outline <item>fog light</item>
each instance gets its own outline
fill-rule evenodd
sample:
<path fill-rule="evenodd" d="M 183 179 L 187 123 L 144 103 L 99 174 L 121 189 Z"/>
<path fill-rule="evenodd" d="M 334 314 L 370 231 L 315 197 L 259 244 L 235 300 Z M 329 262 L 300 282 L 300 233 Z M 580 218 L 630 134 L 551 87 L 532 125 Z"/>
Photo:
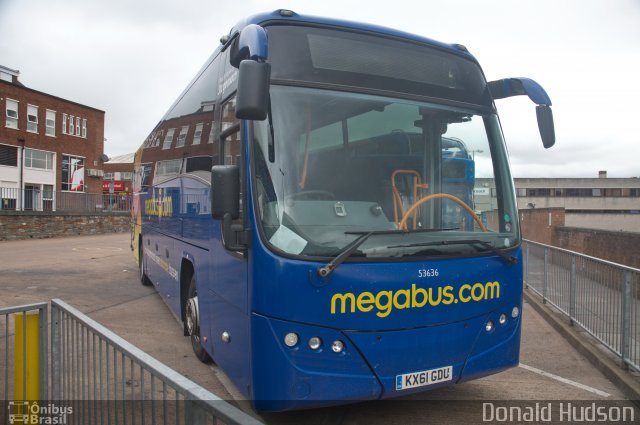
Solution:
<path fill-rule="evenodd" d="M 322 340 L 318 337 L 311 337 L 309 340 L 308 345 L 310 349 L 315 350 L 319 349 L 322 343 Z"/>
<path fill-rule="evenodd" d="M 284 341 L 285 345 L 289 347 L 293 347 L 297 345 L 299 339 L 297 334 L 292 332 L 285 335 Z"/>
<path fill-rule="evenodd" d="M 485 330 L 488 332 L 489 332 L 493 331 L 494 327 L 494 322 L 492 321 L 488 321 L 485 326 Z"/>
<path fill-rule="evenodd" d="M 516 306 L 517 307 L 513 307 L 511 314 L 512 318 L 517 318 L 519 315 L 519 308 Z"/>
<path fill-rule="evenodd" d="M 340 353 L 342 352 L 344 348 L 344 344 L 342 341 L 338 340 L 337 340 L 332 343 L 332 351 L 336 353 Z"/>
<path fill-rule="evenodd" d="M 507 319 L 507 318 L 506 314 L 501 314 L 499 318 L 499 321 L 500 325 L 504 325 L 506 323 Z"/>

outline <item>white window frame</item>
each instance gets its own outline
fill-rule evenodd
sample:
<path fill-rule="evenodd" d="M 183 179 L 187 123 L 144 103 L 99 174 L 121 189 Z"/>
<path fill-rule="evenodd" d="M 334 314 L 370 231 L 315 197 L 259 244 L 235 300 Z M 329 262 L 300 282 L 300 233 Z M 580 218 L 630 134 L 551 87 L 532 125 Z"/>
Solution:
<path fill-rule="evenodd" d="M 74 115 L 69 115 L 69 121 L 67 129 L 67 134 L 70 135 L 74 135 Z"/>
<path fill-rule="evenodd" d="M 81 136 L 81 118 L 77 116 L 76 117 L 76 123 L 75 134 L 78 138 L 79 137 Z"/>
<path fill-rule="evenodd" d="M 192 145 L 198 145 L 201 143 L 201 139 L 203 128 L 204 123 L 197 123 L 195 128 L 193 140 Z"/>
<path fill-rule="evenodd" d="M 18 129 L 19 109 L 19 101 L 10 98 L 6 98 L 6 127 L 16 129 Z M 15 117 L 10 115 L 9 111 L 15 112 Z M 9 107 L 15 105 L 15 109 Z"/>
<path fill-rule="evenodd" d="M 67 123 L 68 115 L 65 113 L 63 113 L 62 124 L 62 134 L 67 134 Z"/>
<path fill-rule="evenodd" d="M 35 105 L 27 104 L 27 132 L 38 133 L 38 117 L 39 107 Z"/>
<path fill-rule="evenodd" d="M 214 140 L 214 135 L 215 121 L 212 121 L 207 143 L 209 144 L 213 144 Z"/>
<path fill-rule="evenodd" d="M 47 109 L 46 111 L 45 122 L 45 133 L 46 135 L 51 137 L 55 137 L 55 127 L 56 115 L 56 111 Z M 52 125 L 49 125 L 51 121 Z"/>
<path fill-rule="evenodd" d="M 25 168 L 40 170 L 52 171 L 54 166 L 55 158 L 55 152 L 46 151 L 37 149 L 25 148 L 24 153 L 24 164 Z M 33 152 L 43 152 L 45 155 L 45 168 L 39 167 L 33 167 Z M 29 160 L 29 163 L 26 161 Z"/>
<path fill-rule="evenodd" d="M 182 126 L 177 140 L 176 147 L 177 148 L 184 147 L 186 143 L 186 139 L 189 128 L 189 126 Z"/>
<path fill-rule="evenodd" d="M 66 185 L 68 189 L 62 189 L 62 191 L 65 192 L 81 193 L 85 193 L 87 189 L 86 179 L 87 175 L 86 172 L 87 168 L 86 163 L 86 157 L 79 155 L 64 153 L 64 151 L 61 155 L 64 162 L 64 157 L 68 157 L 70 159 L 82 159 L 83 163 L 83 191 L 77 191 L 71 190 L 72 181 L 62 181 L 62 188 Z"/>
<path fill-rule="evenodd" d="M 162 149 L 165 150 L 170 149 L 173 140 L 173 136 L 175 131 L 175 128 L 170 128 L 172 129 L 168 129 L 167 133 L 164 139 Z"/>
<path fill-rule="evenodd" d="M 82 121 L 82 137 L 86 139 L 87 137 L 87 119 L 83 118 Z"/>

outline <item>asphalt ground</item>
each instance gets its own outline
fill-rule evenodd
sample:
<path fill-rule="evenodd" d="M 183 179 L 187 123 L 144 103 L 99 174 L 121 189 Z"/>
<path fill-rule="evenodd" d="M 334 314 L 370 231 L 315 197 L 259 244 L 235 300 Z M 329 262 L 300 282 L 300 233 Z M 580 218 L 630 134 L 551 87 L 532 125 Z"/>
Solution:
<path fill-rule="evenodd" d="M 139 283 L 137 266 L 130 250 L 128 233 L 64 238 L 0 242 L 0 308 L 60 298 L 165 364 L 212 392 L 257 416 L 220 369 L 213 365 L 205 365 L 196 359 L 180 325 L 152 287 L 144 287 Z M 619 403 L 628 404 L 626 394 L 590 362 L 588 358 L 575 348 L 525 299 L 523 319 L 521 366 L 502 373 L 455 386 L 389 401 L 366 402 L 342 406 L 304 411 L 261 415 L 262 420 L 269 423 L 355 424 L 398 423 L 486 423 L 489 416 L 502 406 L 526 405 L 533 406 L 537 402 L 556 410 L 581 403 L 609 406 Z"/>

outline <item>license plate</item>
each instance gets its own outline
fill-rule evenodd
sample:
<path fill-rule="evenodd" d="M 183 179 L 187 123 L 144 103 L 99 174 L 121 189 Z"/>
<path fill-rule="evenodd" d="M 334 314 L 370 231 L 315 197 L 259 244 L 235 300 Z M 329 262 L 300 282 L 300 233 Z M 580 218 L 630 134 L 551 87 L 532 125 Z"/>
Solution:
<path fill-rule="evenodd" d="M 396 391 L 419 387 L 452 380 L 453 376 L 452 369 L 452 365 L 444 367 L 428 370 L 399 375 L 396 376 Z"/>

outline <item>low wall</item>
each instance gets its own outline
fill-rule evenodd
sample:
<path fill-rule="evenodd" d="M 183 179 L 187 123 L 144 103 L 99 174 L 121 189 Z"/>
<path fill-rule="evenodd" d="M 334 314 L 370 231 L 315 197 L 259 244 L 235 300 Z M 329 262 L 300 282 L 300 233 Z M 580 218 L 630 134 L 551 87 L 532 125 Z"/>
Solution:
<path fill-rule="evenodd" d="M 565 214 L 564 208 L 550 208 L 546 209 L 528 209 L 519 211 L 523 238 L 537 242 L 562 248 L 636 268 L 640 268 L 640 233 L 625 231 L 611 231 L 594 228 L 576 227 L 564 225 L 569 223 L 569 214 Z"/>
<path fill-rule="evenodd" d="M 587 255 L 630 266 L 636 268 L 640 268 L 640 233 L 604 231 L 604 230 L 567 227 L 562 226 L 555 229 L 556 239 L 554 245 L 566 249 L 579 252 Z"/>
<path fill-rule="evenodd" d="M 111 233 L 130 232 L 131 213 L 71 214 L 60 214 L 39 212 L 35 213 L 23 212 L 10 213 L 2 212 L 0 216 L 0 241 L 37 238 L 49 238 L 65 236 L 107 234 Z"/>
<path fill-rule="evenodd" d="M 564 208 L 547 208 L 545 209 L 532 209 L 520 210 L 519 213 L 523 239 L 526 239 L 549 245 L 554 245 L 555 239 L 555 230 L 557 226 L 563 226 L 565 223 L 565 212 Z"/>

